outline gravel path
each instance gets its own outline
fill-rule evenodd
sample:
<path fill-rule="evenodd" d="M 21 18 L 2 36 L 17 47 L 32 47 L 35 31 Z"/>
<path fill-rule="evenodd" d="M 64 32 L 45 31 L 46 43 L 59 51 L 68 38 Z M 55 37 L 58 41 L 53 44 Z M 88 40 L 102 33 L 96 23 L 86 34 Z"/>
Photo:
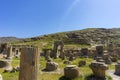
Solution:
<path fill-rule="evenodd" d="M 109 70 L 108 69 L 107 74 L 112 77 L 112 80 L 120 80 L 120 76 L 114 74 L 115 71 L 113 70 Z"/>

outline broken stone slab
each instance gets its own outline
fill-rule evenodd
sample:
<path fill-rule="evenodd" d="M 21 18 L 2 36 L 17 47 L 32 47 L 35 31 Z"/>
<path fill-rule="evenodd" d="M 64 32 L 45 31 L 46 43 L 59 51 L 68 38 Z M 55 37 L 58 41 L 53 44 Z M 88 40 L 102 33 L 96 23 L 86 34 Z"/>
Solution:
<path fill-rule="evenodd" d="M 78 77 L 80 75 L 79 70 L 79 68 L 75 65 L 69 65 L 65 67 L 64 70 L 64 76 L 71 79 L 74 78 Z"/>
<path fill-rule="evenodd" d="M 112 62 L 110 57 L 109 54 L 105 54 L 104 53 L 103 58 L 106 64 L 111 64 Z"/>
<path fill-rule="evenodd" d="M 95 77 L 102 78 L 104 79 L 105 77 L 105 72 L 108 68 L 108 67 L 105 63 L 99 62 L 92 62 L 89 66 L 92 70 L 92 71 L 95 76 Z"/>

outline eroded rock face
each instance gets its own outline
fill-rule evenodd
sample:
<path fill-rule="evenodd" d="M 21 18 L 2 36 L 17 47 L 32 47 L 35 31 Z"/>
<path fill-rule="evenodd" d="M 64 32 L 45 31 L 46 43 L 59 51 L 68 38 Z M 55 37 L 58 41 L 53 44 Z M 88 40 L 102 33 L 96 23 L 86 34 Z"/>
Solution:
<path fill-rule="evenodd" d="M 78 77 L 80 75 L 79 70 L 79 68 L 75 65 L 69 65 L 65 67 L 64 70 L 64 76 L 71 79 L 74 78 Z"/>
<path fill-rule="evenodd" d="M 105 78 L 105 72 L 108 68 L 108 67 L 105 63 L 97 62 L 92 62 L 89 66 L 92 70 L 92 71 L 95 76 L 96 77 L 101 78 Z"/>
<path fill-rule="evenodd" d="M 1 73 L 0 75 L 0 80 L 3 80 Z"/>
<path fill-rule="evenodd" d="M 46 70 L 49 71 L 53 71 L 58 69 L 58 63 L 52 62 L 47 62 L 46 65 Z"/>
<path fill-rule="evenodd" d="M 120 63 L 117 63 L 115 66 L 115 74 L 120 75 Z"/>

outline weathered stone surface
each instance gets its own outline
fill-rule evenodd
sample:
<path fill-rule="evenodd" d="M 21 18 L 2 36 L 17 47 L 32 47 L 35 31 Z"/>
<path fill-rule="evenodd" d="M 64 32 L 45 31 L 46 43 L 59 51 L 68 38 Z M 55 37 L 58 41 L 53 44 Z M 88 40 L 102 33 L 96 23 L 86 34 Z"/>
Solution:
<path fill-rule="evenodd" d="M 1 60 L 0 63 L 0 68 L 4 68 L 5 73 L 6 72 L 10 72 L 12 69 L 11 61 L 9 60 Z"/>
<path fill-rule="evenodd" d="M 105 78 L 105 72 L 108 68 L 109 67 L 105 64 L 100 62 L 92 62 L 89 66 L 92 70 L 92 71 L 95 76 L 95 77 L 104 78 Z"/>
<path fill-rule="evenodd" d="M 53 60 L 49 57 L 47 60 L 47 62 L 51 62 Z"/>
<path fill-rule="evenodd" d="M 109 54 L 105 54 L 104 53 L 103 58 L 106 64 L 111 64 L 112 62 L 110 57 Z"/>
<path fill-rule="evenodd" d="M 13 68 L 12 70 L 11 73 L 20 71 L 20 67 L 18 66 L 14 67 Z"/>
<path fill-rule="evenodd" d="M 117 62 L 118 60 L 118 55 L 114 55 L 116 54 L 112 55 L 111 54 L 111 58 L 112 62 Z"/>
<path fill-rule="evenodd" d="M 4 67 L 4 72 L 9 72 L 13 69 L 12 68 L 11 62 L 13 61 L 7 60 L 7 65 L 8 66 Z"/>
<path fill-rule="evenodd" d="M 71 79 L 74 78 L 78 77 L 80 75 L 79 70 L 79 68 L 75 65 L 69 65 L 65 67 L 64 70 L 64 76 Z"/>
<path fill-rule="evenodd" d="M 13 55 L 12 50 L 12 46 L 11 46 L 7 48 L 7 59 L 12 59 Z"/>
<path fill-rule="evenodd" d="M 84 66 L 86 65 L 86 61 L 79 61 L 78 64 L 79 67 Z"/>
<path fill-rule="evenodd" d="M 58 69 L 58 63 L 52 62 L 47 62 L 46 65 L 46 70 L 49 71 L 53 71 Z"/>
<path fill-rule="evenodd" d="M 19 80 L 38 80 L 37 74 L 38 72 L 39 67 L 38 69 L 39 65 L 39 55 L 40 51 L 39 53 L 39 48 L 22 48 L 21 50 L 20 63 L 20 67 Z"/>
<path fill-rule="evenodd" d="M 99 62 L 103 62 L 104 63 L 105 62 L 102 57 L 96 57 L 96 61 Z"/>
<path fill-rule="evenodd" d="M 0 75 L 0 80 L 3 80 L 1 73 Z"/>
<path fill-rule="evenodd" d="M 115 66 L 115 74 L 120 75 L 120 63 L 117 63 Z"/>
<path fill-rule="evenodd" d="M 60 54 L 60 56 L 59 57 L 63 59 L 64 59 L 64 54 L 63 49 L 64 45 L 63 41 L 59 40 L 60 41 L 56 41 L 54 42 L 53 53 L 54 54 L 53 57 L 56 58 L 58 57 L 58 50 Z M 60 49 L 57 48 L 60 46 Z"/>
<path fill-rule="evenodd" d="M 103 46 L 96 46 L 96 50 L 97 54 L 98 57 L 102 57 L 103 55 Z"/>
<path fill-rule="evenodd" d="M 7 66 L 8 65 L 7 61 L 0 61 L 0 68 L 3 68 Z"/>
<path fill-rule="evenodd" d="M 82 56 L 87 57 L 88 55 L 88 48 L 82 48 L 81 51 Z"/>

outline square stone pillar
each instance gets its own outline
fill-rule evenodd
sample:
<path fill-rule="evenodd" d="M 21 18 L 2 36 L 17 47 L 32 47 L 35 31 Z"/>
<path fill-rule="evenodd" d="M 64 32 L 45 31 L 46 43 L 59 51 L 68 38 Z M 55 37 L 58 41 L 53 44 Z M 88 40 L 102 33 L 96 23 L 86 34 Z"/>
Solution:
<path fill-rule="evenodd" d="M 38 80 L 38 76 L 37 78 L 38 74 L 38 71 L 39 67 L 38 69 L 39 65 L 39 55 L 40 57 L 39 53 L 39 49 L 37 48 L 23 48 L 21 49 L 20 62 L 20 67 L 19 80 Z"/>
<path fill-rule="evenodd" d="M 103 50 L 104 52 L 103 46 L 96 46 L 96 50 L 98 58 L 99 57 L 103 57 Z"/>
<path fill-rule="evenodd" d="M 13 56 L 12 47 L 11 45 L 9 48 L 8 46 L 7 53 L 7 57 L 8 59 L 12 59 Z"/>

